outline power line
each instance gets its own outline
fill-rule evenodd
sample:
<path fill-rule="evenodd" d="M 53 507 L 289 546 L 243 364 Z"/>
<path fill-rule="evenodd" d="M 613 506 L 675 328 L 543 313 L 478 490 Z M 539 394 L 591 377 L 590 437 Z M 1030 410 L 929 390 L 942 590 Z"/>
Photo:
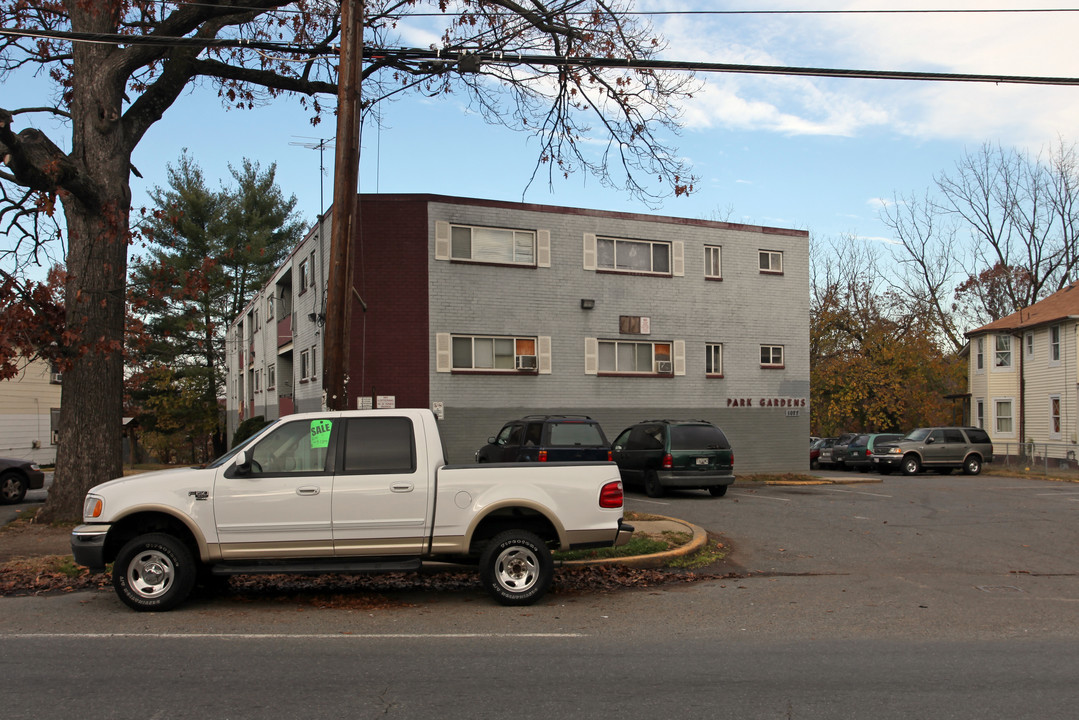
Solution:
<path fill-rule="evenodd" d="M 475 72 L 481 64 L 502 65 L 538 65 L 542 66 L 684 71 L 708 73 L 721 73 L 924 81 L 1071 86 L 1079 85 L 1079 78 L 1069 77 L 1001 75 L 802 67 L 640 59 L 621 59 L 506 53 L 481 53 L 409 48 L 376 48 L 364 47 L 362 56 L 367 60 L 394 60 L 425 63 L 427 70 L 433 74 L 456 69 L 460 72 Z M 314 46 L 306 47 L 288 43 L 258 42 L 242 39 L 171 38 L 151 36 L 131 36 L 101 33 L 79 33 L 37 30 L 33 31 L 0 29 L 0 36 L 38 37 L 97 43 L 218 48 L 248 48 L 259 51 L 330 57 L 339 51 L 338 47 Z"/>

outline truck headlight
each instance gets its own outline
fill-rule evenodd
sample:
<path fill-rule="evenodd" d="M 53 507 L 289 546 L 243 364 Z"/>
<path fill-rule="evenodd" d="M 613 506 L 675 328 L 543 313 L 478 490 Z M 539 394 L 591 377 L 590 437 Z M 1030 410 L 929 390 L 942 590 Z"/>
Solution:
<path fill-rule="evenodd" d="M 104 500 L 99 496 L 88 494 L 84 502 L 83 519 L 88 520 L 101 517 L 103 513 Z"/>
<path fill-rule="evenodd" d="M 890 454 L 902 454 L 902 448 L 897 447 L 893 447 L 888 450 L 889 455 Z"/>

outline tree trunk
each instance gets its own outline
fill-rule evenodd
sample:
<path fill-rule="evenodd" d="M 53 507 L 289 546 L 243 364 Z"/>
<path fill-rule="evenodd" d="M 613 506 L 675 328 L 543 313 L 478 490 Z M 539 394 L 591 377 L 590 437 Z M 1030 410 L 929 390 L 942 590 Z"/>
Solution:
<path fill-rule="evenodd" d="M 75 521 L 81 519 L 84 495 L 91 486 L 122 475 L 123 350 L 130 205 L 129 169 L 131 149 L 120 120 L 124 85 L 121 74 L 108 72 L 110 46 L 75 42 L 72 59 L 79 82 L 72 87 L 72 150 L 68 158 L 80 170 L 83 182 L 78 193 L 60 191 L 68 232 L 67 279 L 65 289 L 66 328 L 64 354 L 71 364 L 64 368 L 57 465 L 47 501 L 36 518 L 42 522 Z M 110 27 L 107 13 L 96 13 L 89 7 L 86 28 Z"/>

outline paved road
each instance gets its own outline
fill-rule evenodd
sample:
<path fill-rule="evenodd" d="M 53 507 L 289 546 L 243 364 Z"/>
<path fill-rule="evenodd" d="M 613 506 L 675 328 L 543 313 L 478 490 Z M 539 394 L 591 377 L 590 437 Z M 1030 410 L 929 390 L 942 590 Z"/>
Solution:
<path fill-rule="evenodd" d="M 735 579 L 605 595 L 552 596 L 532 608 L 498 608 L 477 591 L 409 596 L 410 607 L 320 609 L 286 600 L 200 600 L 165 614 L 132 614 L 109 593 L 0 599 L 0 672 L 5 679 L 4 718 L 95 717 L 431 717 L 576 717 L 605 715 L 650 718 L 682 714 L 744 718 L 1072 718 L 1079 700 L 1078 485 L 1008 479 L 925 476 L 867 485 L 796 487 L 732 487 L 725 499 L 689 492 L 656 501 L 633 492 L 630 508 L 681 517 L 727 535 L 747 576 Z"/>

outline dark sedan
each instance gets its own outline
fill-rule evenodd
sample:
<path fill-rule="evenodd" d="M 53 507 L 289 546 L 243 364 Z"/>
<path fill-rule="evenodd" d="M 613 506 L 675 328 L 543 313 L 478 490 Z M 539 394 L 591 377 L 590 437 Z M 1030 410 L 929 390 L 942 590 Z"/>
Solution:
<path fill-rule="evenodd" d="M 44 485 L 45 474 L 36 463 L 20 459 L 6 458 L 0 458 L 0 504 L 14 504 L 22 501 L 28 489 L 41 489 Z"/>

